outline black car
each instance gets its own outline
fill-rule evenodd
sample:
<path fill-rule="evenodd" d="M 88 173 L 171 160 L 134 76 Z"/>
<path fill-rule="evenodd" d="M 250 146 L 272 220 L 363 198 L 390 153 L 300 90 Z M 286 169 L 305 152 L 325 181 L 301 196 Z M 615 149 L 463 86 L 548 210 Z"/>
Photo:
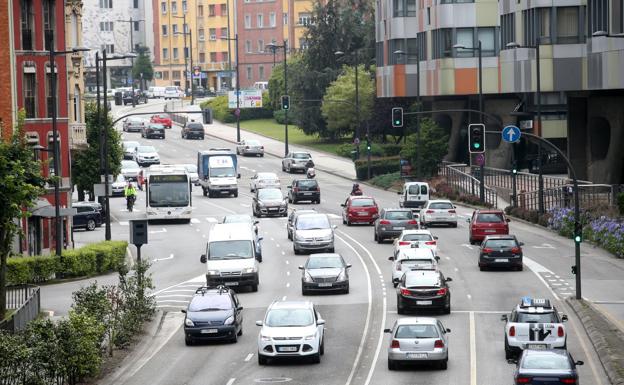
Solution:
<path fill-rule="evenodd" d="M 262 189 L 257 189 L 253 197 L 252 208 L 253 215 L 257 217 L 273 215 L 286 217 L 288 214 L 288 205 L 287 201 L 282 194 L 281 190 L 277 188 L 266 188 Z"/>
<path fill-rule="evenodd" d="M 514 269 L 519 271 L 523 270 L 523 251 L 522 249 L 523 243 L 518 241 L 514 235 L 488 235 L 483 240 L 480 247 L 478 264 L 481 272 L 491 267 L 505 267 Z"/>
<path fill-rule="evenodd" d="M 139 90 L 135 90 L 134 93 L 134 102 L 135 106 L 136 104 L 147 103 L 147 97 L 143 92 Z M 133 103 L 133 92 L 131 91 L 124 91 L 122 95 L 122 100 L 124 105 L 131 104 Z"/>
<path fill-rule="evenodd" d="M 577 366 L 583 365 L 584 361 L 574 361 L 572 357 L 568 351 L 564 349 L 537 350 L 525 349 L 518 360 L 512 359 L 507 361 L 516 365 L 516 369 L 514 375 L 514 384 L 546 384 L 550 385 L 563 384 L 578 384 L 578 377 Z"/>
<path fill-rule="evenodd" d="M 408 309 L 427 308 L 441 309 L 444 314 L 450 314 L 451 310 L 451 296 L 450 289 L 447 283 L 453 280 L 449 277 L 445 278 L 443 274 L 438 270 L 412 270 L 406 272 L 400 280 L 396 290 L 397 296 L 397 310 L 398 314 L 404 314 Z"/>
<path fill-rule="evenodd" d="M 186 122 L 183 127 L 181 131 L 181 137 L 184 139 L 188 139 L 195 138 L 204 140 L 205 134 L 204 128 L 202 123 L 198 122 Z"/>
<path fill-rule="evenodd" d="M 348 295 L 349 291 L 349 277 L 348 270 L 352 265 L 346 263 L 340 254 L 330 253 L 332 254 L 320 254 L 310 255 L 304 265 L 299 267 L 302 272 L 302 295 L 306 295 L 312 291 L 338 291 Z"/>
<path fill-rule="evenodd" d="M 293 180 L 292 184 L 288 188 L 288 199 L 289 203 L 296 203 L 300 201 L 308 201 L 319 204 L 321 199 L 319 183 L 314 179 L 299 179 L 297 180 Z"/>
<path fill-rule="evenodd" d="M 75 202 L 72 207 L 76 209 L 76 213 L 72 219 L 72 228 L 84 228 L 89 231 L 93 231 L 97 227 L 102 226 L 103 217 L 100 203 L 95 202 Z"/>
<path fill-rule="evenodd" d="M 202 340 L 228 340 L 232 342 L 237 342 L 238 337 L 243 334 L 243 317 L 242 313 L 243 307 L 241 306 L 236 294 L 230 289 L 224 286 L 212 287 L 201 287 L 197 289 L 186 310 L 182 310 L 186 315 L 184 322 L 185 341 L 186 345 L 192 345 L 195 341 Z"/>
<path fill-rule="evenodd" d="M 165 126 L 161 124 L 153 123 L 148 123 L 147 126 L 143 126 L 141 130 L 141 137 L 150 138 L 154 137 L 158 137 L 164 139 L 165 139 Z"/>

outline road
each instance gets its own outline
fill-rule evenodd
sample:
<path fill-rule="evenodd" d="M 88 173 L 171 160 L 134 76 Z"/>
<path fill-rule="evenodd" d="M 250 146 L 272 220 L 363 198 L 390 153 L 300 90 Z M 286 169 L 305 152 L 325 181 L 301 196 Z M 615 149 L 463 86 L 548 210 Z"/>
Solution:
<path fill-rule="evenodd" d="M 431 228 L 432 233 L 439 237 L 440 269 L 451 278 L 452 311 L 450 315 L 436 315 L 450 330 L 450 354 L 448 370 L 442 371 L 425 367 L 388 371 L 386 361 L 389 338 L 382 332 L 397 319 L 395 292 L 391 282 L 391 243 L 376 244 L 371 226 L 346 226 L 340 221 L 341 205 L 350 190 L 350 182 L 337 176 L 319 172 L 317 177 L 321 186 L 322 202 L 314 208 L 329 215 L 336 225 L 336 249 L 351 265 L 351 294 L 302 296 L 299 266 L 307 256 L 295 256 L 285 231 L 285 218 L 261 218 L 259 228 L 264 239 L 259 292 L 240 292 L 239 297 L 244 308 L 244 334 L 236 344 L 218 343 L 187 347 L 184 343 L 182 310 L 196 288 L 202 284 L 205 267 L 198 258 L 204 252 L 208 230 L 227 213 L 250 213 L 249 177 L 256 171 L 277 172 L 284 187 L 294 176 L 281 172 L 279 158 L 268 156 L 262 158 L 240 158 L 239 198 L 203 198 L 200 187 L 193 190 L 193 218 L 189 224 L 150 224 L 149 244 L 143 247 L 142 256 L 151 260 L 157 306 L 166 313 L 149 353 L 142 355 L 108 382 L 118 384 L 220 384 L 224 385 L 266 383 L 366 385 L 371 384 L 437 384 L 498 385 L 512 382 L 513 366 L 506 363 L 503 346 L 503 325 L 500 316 L 510 311 L 523 295 L 551 298 L 560 310 L 565 307 L 560 298 L 573 294 L 574 282 L 570 272 L 572 250 L 571 243 L 535 227 L 511 221 L 511 230 L 525 245 L 525 270 L 520 272 L 502 271 L 480 272 L 477 266 L 477 248 L 467 243 L 467 221 L 460 219 L 458 228 Z M 256 360 L 258 328 L 254 321 L 262 319 L 267 307 L 272 301 L 312 299 L 327 323 L 325 355 L 319 365 L 297 362 L 259 366 Z M 208 137 L 205 141 L 182 140 L 178 126 L 167 131 L 167 139 L 141 139 L 139 133 L 123 133 L 124 140 L 136 140 L 153 145 L 158 149 L 163 163 L 196 163 L 196 151 L 213 147 L 232 147 L 231 143 Z M 568 347 L 575 358 L 586 362 L 580 369 L 581 383 L 604 385 L 606 376 L 578 320 L 570 313 Z M 126 212 L 124 198 L 112 198 L 113 239 L 128 239 L 128 220 L 144 215 L 145 198 L 140 193 L 134 214 Z M 584 275 L 597 289 L 611 281 L 612 274 L 620 274 L 615 285 L 622 285 L 622 264 L 602 261 L 598 260 Z M 380 207 L 398 207 L 396 194 L 367 186 L 364 192 L 375 197 Z M 43 307 L 53 307 L 61 289 L 44 288 Z M 93 232 L 76 232 L 75 238 L 81 242 L 103 238 L 104 229 L 100 228 Z M 467 219 L 472 210 L 458 205 L 458 215 Z M 157 110 L 161 104 L 153 102 L 139 108 Z M 309 208 L 309 204 L 295 204 L 291 208 Z M 112 280 L 111 275 L 98 280 Z"/>

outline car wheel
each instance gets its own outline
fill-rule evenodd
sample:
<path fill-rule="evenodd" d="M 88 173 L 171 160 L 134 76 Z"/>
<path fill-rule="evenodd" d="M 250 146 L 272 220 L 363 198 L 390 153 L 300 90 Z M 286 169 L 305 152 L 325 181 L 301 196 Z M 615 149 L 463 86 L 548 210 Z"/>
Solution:
<path fill-rule="evenodd" d="M 294 204 L 298 203 L 298 202 L 293 196 L 292 203 Z"/>
<path fill-rule="evenodd" d="M 203 196 L 207 196 L 208 195 L 208 191 L 205 189 L 203 189 Z"/>
<path fill-rule="evenodd" d="M 312 354 L 311 359 L 312 363 L 317 364 L 319 364 L 321 361 L 320 357 L 320 353 L 317 353 L 313 355 Z"/>
<path fill-rule="evenodd" d="M 285 172 L 286 170 L 283 163 L 282 164 L 282 171 Z"/>
<path fill-rule="evenodd" d="M 352 224 L 351 221 L 347 219 L 346 221 L 346 225 L 349 226 L 353 225 Z"/>
<path fill-rule="evenodd" d="M 188 346 L 192 346 L 194 343 L 193 339 L 189 337 L 185 337 L 185 345 Z"/>
<path fill-rule="evenodd" d="M 348 285 L 344 290 L 343 293 L 345 294 L 349 294 L 350 289 Z"/>
<path fill-rule="evenodd" d="M 321 202 L 320 198 L 316 200 L 316 204 L 320 204 Z"/>
<path fill-rule="evenodd" d="M 237 334 L 238 336 L 242 336 L 243 334 L 243 327 L 241 323 L 241 326 Z"/>
<path fill-rule="evenodd" d="M 380 242 L 379 242 L 379 238 L 376 231 L 375 233 L 374 231 L 374 241 L 377 241 L 375 242 L 382 243 Z"/>
<path fill-rule="evenodd" d="M 251 286 L 251 291 L 253 292 L 257 292 L 258 290 L 258 285 L 256 284 L 252 285 Z"/>
<path fill-rule="evenodd" d="M 390 359 L 388 359 L 388 370 L 392 371 L 397 369 L 396 362 L 394 360 Z"/>
<path fill-rule="evenodd" d="M 290 197 L 292 196 L 288 196 L 288 203 L 292 204 L 293 202 L 292 198 Z"/>
<path fill-rule="evenodd" d="M 293 245 L 293 250 L 295 255 L 299 255 L 300 253 L 298 249 Z"/>
<path fill-rule="evenodd" d="M 238 147 L 237 146 L 236 153 L 238 155 L 240 155 L 240 152 Z"/>
<path fill-rule="evenodd" d="M 291 233 L 287 231 L 287 238 L 292 241 L 293 240 L 292 237 Z"/>
<path fill-rule="evenodd" d="M 471 238 L 469 238 L 469 241 L 470 245 L 474 245 L 476 243 L 475 240 L 474 240 Z"/>
<path fill-rule="evenodd" d="M 201 137 L 201 140 L 204 140 L 205 139 L 203 134 Z"/>
<path fill-rule="evenodd" d="M 301 290 L 302 296 L 304 296 L 308 295 L 308 291 L 306 290 L 302 287 L 302 292 Z"/>
<path fill-rule="evenodd" d="M 448 359 L 443 359 L 445 360 L 441 360 L 438 365 L 441 370 L 447 370 L 448 364 Z"/>
<path fill-rule="evenodd" d="M 397 298 L 397 313 L 400 315 L 405 314 L 405 310 L 401 299 L 398 295 Z"/>
<path fill-rule="evenodd" d="M 268 358 L 258 353 L 258 364 L 261 365 L 266 365 L 268 360 Z"/>
<path fill-rule="evenodd" d="M 238 334 L 236 333 L 235 332 L 233 336 L 230 340 L 231 343 L 237 343 L 238 339 Z"/>
<path fill-rule="evenodd" d="M 486 267 L 481 265 L 479 267 L 480 271 L 486 271 Z"/>
<path fill-rule="evenodd" d="M 457 228 L 458 225 L 457 222 L 453 222 L 455 223 L 452 223 L 449 225 L 453 228 Z"/>
<path fill-rule="evenodd" d="M 288 173 L 292 173 L 292 171 L 290 165 L 291 164 L 288 164 L 286 172 L 287 170 Z"/>
<path fill-rule="evenodd" d="M 519 271 L 523 271 L 523 265 L 521 265 L 517 267 L 516 270 Z"/>
<path fill-rule="evenodd" d="M 92 231 L 95 230 L 96 227 L 96 223 L 94 219 L 89 219 L 87 222 L 87 229 L 88 231 Z"/>
<path fill-rule="evenodd" d="M 509 347 L 507 339 L 505 338 L 504 348 L 505 352 L 505 358 L 508 359 L 513 359 L 514 357 L 514 355 L 510 347 Z"/>
<path fill-rule="evenodd" d="M 238 197 L 238 191 L 236 191 L 233 193 L 234 197 Z"/>
<path fill-rule="evenodd" d="M 319 349 L 319 351 L 320 355 L 324 355 L 324 338 L 321 342 Z"/>

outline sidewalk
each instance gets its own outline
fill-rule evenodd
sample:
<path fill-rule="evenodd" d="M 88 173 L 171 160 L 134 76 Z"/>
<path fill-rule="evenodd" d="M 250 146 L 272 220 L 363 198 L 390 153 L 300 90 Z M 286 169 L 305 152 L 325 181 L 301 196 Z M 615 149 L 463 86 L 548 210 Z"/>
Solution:
<path fill-rule="evenodd" d="M 335 155 L 301 146 L 289 144 L 289 151 L 304 151 L 309 152 L 312 156 L 316 169 L 352 180 L 356 179 L 355 167 L 352 161 Z M 260 141 L 265 149 L 265 153 L 281 158 L 284 158 L 284 142 L 279 141 L 265 136 L 246 131 L 241 128 L 241 139 L 254 139 Z M 214 120 L 211 125 L 204 125 L 206 134 L 232 143 L 236 143 L 236 128 Z M 200 109 L 199 105 L 187 105 L 183 107 L 185 111 L 194 111 Z M 195 115 L 193 119 L 198 120 Z"/>

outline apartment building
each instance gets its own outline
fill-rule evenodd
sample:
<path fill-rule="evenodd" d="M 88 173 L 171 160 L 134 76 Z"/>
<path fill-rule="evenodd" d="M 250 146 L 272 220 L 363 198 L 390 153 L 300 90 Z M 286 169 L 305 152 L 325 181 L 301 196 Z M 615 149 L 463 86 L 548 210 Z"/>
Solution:
<path fill-rule="evenodd" d="M 621 0 L 560 0 L 531 2 L 527 0 L 382 0 L 377 3 L 376 15 L 377 69 L 377 91 L 379 97 L 414 98 L 418 93 L 416 87 L 419 74 L 420 92 L 426 110 L 456 109 L 479 109 L 479 72 L 483 80 L 484 111 L 497 117 L 507 124 L 517 124 L 549 140 L 571 155 L 578 177 L 600 183 L 624 183 L 624 156 L 619 148 L 624 141 L 624 110 L 616 106 L 624 105 L 624 40 L 616 35 L 624 33 L 624 11 Z M 468 160 L 465 131 L 468 124 L 481 121 L 477 113 L 449 112 L 434 114 L 434 118 L 451 133 L 449 160 Z M 511 160 L 511 147 L 494 137 L 488 139 L 486 164 L 507 169 Z M 537 77 L 536 52 L 539 45 L 542 125 L 537 124 Z M 457 49 L 458 45 L 476 49 L 481 45 L 482 67 L 479 71 L 479 51 L 474 49 Z M 491 129 L 500 129 L 498 125 L 485 119 Z M 515 155 L 527 156 L 525 149 Z"/>
<path fill-rule="evenodd" d="M 0 4 L 0 68 L 6 69 L 0 72 L 0 95 L 3 95 L 2 103 L 0 103 L 0 140 L 6 140 L 10 138 L 13 132 L 12 127 L 16 117 L 15 85 L 14 48 L 14 42 L 12 38 L 13 29 L 14 29 L 12 13 L 13 1 L 2 1 Z"/>
<path fill-rule="evenodd" d="M 85 92 L 84 73 L 84 56 L 83 52 L 77 52 L 68 58 L 66 72 L 67 70 L 68 108 L 68 126 L 70 134 L 70 140 L 69 144 L 71 150 L 80 150 L 87 147 L 87 141 L 85 117 L 85 109 L 83 97 Z M 65 16 L 66 46 L 69 50 L 74 47 L 82 47 L 83 43 L 82 34 L 82 22 L 83 4 L 81 0 L 65 0 Z"/>

